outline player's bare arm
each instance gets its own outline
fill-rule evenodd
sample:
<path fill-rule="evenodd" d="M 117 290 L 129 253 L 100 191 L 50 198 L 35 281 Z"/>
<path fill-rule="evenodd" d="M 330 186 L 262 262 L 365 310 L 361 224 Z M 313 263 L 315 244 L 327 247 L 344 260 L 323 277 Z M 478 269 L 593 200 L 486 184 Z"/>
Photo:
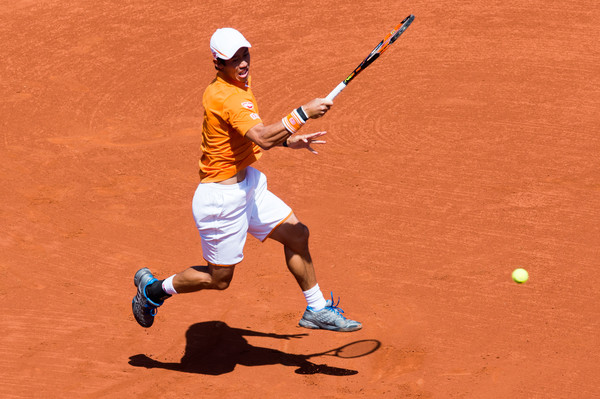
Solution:
<path fill-rule="evenodd" d="M 320 132 L 303 135 L 297 135 L 291 136 L 290 126 L 286 127 L 285 122 L 277 122 L 270 125 L 259 124 L 253 127 L 246 133 L 246 137 L 258 145 L 265 150 L 285 144 L 289 147 L 294 149 L 305 148 L 310 149 L 312 153 L 317 153 L 309 147 L 311 143 L 322 144 L 325 142 L 318 140 L 313 140 L 325 134 L 325 132 Z M 322 117 L 330 108 L 333 104 L 332 101 L 322 98 L 317 98 L 299 108 L 303 114 L 300 118 L 305 118 L 314 119 Z"/>

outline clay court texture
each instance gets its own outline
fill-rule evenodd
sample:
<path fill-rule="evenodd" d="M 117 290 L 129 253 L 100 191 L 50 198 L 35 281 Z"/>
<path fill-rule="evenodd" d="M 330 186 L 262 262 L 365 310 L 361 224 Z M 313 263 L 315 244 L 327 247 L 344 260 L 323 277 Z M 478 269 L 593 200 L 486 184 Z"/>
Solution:
<path fill-rule="evenodd" d="M 4 1 L 0 7 L 0 171 L 1 175 L 0 296 L 2 303 L 0 349 L 0 396 L 4 398 L 595 398 L 600 397 L 599 347 L 600 173 L 600 57 L 597 1 L 310 1 L 109 1 Z M 253 43 L 251 74 L 263 121 L 274 123 L 297 106 L 328 94 L 396 24 L 412 12 L 416 21 L 390 49 L 347 87 L 324 118 L 309 122 L 302 132 L 327 130 L 327 142 L 318 155 L 282 148 L 268 150 L 256 166 L 268 176 L 270 189 L 287 202 L 310 229 L 312 253 L 323 293 L 332 292 L 348 316 L 364 323 L 364 329 L 350 334 L 315 331 L 296 327 L 306 302 L 285 265 L 282 247 L 273 241 L 262 244 L 251 237 L 230 289 L 177 296 L 160 309 L 154 327 L 145 330 L 134 321 L 131 311 L 134 271 L 146 265 L 160 278 L 204 262 L 190 204 L 198 180 L 203 90 L 215 75 L 207 42 L 218 27 L 235 26 Z M 354 359 L 312 355 L 366 338 L 382 344 L 376 352 Z M 519 266 L 529 270 L 530 280 L 522 286 L 511 281 L 511 271 Z"/>

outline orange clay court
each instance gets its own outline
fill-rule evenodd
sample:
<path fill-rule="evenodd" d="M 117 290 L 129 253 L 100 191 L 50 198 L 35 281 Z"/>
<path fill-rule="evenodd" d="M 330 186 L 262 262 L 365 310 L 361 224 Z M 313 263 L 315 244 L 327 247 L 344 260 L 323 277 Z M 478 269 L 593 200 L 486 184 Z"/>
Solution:
<path fill-rule="evenodd" d="M 600 259 L 600 58 L 598 1 L 410 1 L 406 2 L 266 1 L 100 1 L 16 0 L 0 4 L 0 171 L 1 175 L 0 294 L 1 301 L 0 394 L 1 398 L 554 398 L 599 398 Z M 287 202 L 311 231 L 311 248 L 320 285 L 327 298 L 331 290 L 349 316 L 365 324 L 355 333 L 316 331 L 296 327 L 306 302 L 286 266 L 280 244 L 250 239 L 231 286 L 226 292 L 207 291 L 170 299 L 151 329 L 140 328 L 131 315 L 134 271 L 145 265 L 162 278 L 190 266 L 203 264 L 200 241 L 191 213 L 191 199 L 198 181 L 203 91 L 214 75 L 208 43 L 214 30 L 227 25 L 239 29 L 252 44 L 251 74 L 263 121 L 271 124 L 311 98 L 327 95 L 397 23 L 411 13 L 416 20 L 395 44 L 341 93 L 325 118 L 309 122 L 302 132 L 327 130 L 327 145 L 318 147 L 319 155 L 277 147 L 265 153 L 256 166 L 268 176 L 270 189 Z M 381 344 L 374 353 L 350 359 L 319 354 L 362 339 Z M 511 281 L 512 269 L 526 268 L 531 279 L 522 286 Z"/>

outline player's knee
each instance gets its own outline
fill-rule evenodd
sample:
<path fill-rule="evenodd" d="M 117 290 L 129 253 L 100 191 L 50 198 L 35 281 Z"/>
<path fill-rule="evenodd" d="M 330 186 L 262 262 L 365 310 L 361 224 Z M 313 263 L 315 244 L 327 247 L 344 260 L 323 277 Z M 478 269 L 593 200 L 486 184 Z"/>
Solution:
<path fill-rule="evenodd" d="M 229 286 L 231 282 L 230 280 L 220 280 L 222 281 L 218 281 L 213 284 L 216 290 L 226 290 Z"/>
<path fill-rule="evenodd" d="M 293 241 L 295 242 L 296 246 L 304 247 L 308 245 L 309 235 L 310 237 L 310 232 L 307 226 L 300 222 L 294 225 L 294 233 L 292 236 Z"/>
<path fill-rule="evenodd" d="M 209 274 L 210 282 L 209 286 L 206 288 L 217 290 L 224 290 L 228 288 L 233 277 L 234 273 L 234 266 L 226 267 L 218 266 L 209 264 L 210 268 Z"/>
<path fill-rule="evenodd" d="M 299 234 L 298 232 L 299 237 L 298 238 L 302 241 L 308 242 L 309 236 L 310 236 L 310 232 L 307 226 L 302 223 L 299 223 L 299 228 L 298 226 Z"/>
<path fill-rule="evenodd" d="M 212 285 L 214 289 L 219 290 L 226 290 L 230 285 L 232 278 L 232 276 L 227 276 L 225 277 L 217 278 L 213 278 L 213 283 Z"/>

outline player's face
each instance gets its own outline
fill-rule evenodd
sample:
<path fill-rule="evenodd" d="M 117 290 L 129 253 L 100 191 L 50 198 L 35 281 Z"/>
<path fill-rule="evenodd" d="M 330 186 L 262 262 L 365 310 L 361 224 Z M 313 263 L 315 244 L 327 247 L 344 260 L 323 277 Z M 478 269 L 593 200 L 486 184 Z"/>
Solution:
<path fill-rule="evenodd" d="M 249 75 L 250 55 L 248 47 L 241 47 L 232 58 L 228 60 L 224 60 L 221 65 L 223 66 L 220 70 L 225 76 L 228 80 L 235 81 L 243 83 L 247 82 Z"/>

